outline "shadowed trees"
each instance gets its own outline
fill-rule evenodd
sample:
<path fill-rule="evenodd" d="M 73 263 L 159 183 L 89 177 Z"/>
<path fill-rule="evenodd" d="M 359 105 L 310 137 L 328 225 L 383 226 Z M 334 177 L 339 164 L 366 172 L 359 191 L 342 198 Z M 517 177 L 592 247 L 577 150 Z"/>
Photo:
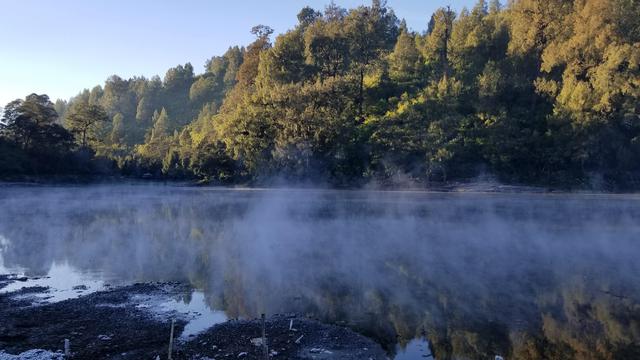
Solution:
<path fill-rule="evenodd" d="M 164 77 L 124 79 L 114 75 L 103 85 L 83 91 L 72 99 L 44 107 L 61 115 L 58 122 L 74 132 L 80 147 L 91 147 L 98 157 L 114 161 L 123 173 L 138 174 L 167 167 L 166 176 L 245 182 L 263 181 L 275 175 L 293 180 L 316 180 L 338 185 L 352 185 L 366 182 L 391 183 L 399 177 L 417 183 L 467 179 L 488 172 L 505 181 L 571 186 L 637 187 L 640 183 L 640 92 L 640 29 L 634 0 L 547 1 L 517 0 L 506 3 L 480 0 L 470 9 L 438 8 L 422 32 L 410 29 L 384 1 L 375 0 L 369 5 L 346 10 L 331 2 L 322 12 L 305 6 L 298 14 L 298 25 L 274 38 L 272 29 L 262 24 L 251 29 L 256 39 L 246 47 L 230 47 L 226 53 L 211 58 L 199 75 L 189 63 L 169 69 Z M 24 149 L 31 147 L 43 128 L 39 116 L 31 116 L 29 121 L 17 120 L 5 137 Z M 6 106 L 9 116 L 21 105 L 20 101 Z M 98 113 L 101 106 L 109 119 Z"/>

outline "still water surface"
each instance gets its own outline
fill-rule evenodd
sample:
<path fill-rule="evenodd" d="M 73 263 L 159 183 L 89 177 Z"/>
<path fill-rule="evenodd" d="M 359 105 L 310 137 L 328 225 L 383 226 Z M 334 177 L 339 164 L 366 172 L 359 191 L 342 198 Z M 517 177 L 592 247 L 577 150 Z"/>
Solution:
<path fill-rule="evenodd" d="M 155 305 L 198 312 L 187 333 L 194 333 L 227 318 L 296 312 L 350 327 L 378 341 L 400 360 L 433 355 L 436 359 L 493 358 L 497 355 L 521 359 L 557 358 L 618 359 L 640 358 L 640 197 L 633 195 L 566 195 L 280 190 L 236 190 L 149 186 L 96 186 L 88 187 L 8 187 L 0 189 L 0 273 L 19 272 L 32 276 L 51 276 L 37 281 L 56 290 L 47 301 L 56 301 L 101 289 L 106 285 L 148 281 L 183 281 L 194 285 L 192 296 L 179 302 Z M 87 290 L 73 289 L 83 283 Z"/>

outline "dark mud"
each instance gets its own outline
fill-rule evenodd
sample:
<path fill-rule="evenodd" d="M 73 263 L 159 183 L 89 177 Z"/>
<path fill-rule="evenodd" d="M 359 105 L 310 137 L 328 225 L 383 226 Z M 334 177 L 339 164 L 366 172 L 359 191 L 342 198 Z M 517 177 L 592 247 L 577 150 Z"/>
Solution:
<path fill-rule="evenodd" d="M 178 284 L 136 284 L 130 286 L 115 288 L 55 303 L 35 305 L 29 295 L 46 293 L 49 289 L 40 287 L 23 288 L 15 292 L 0 294 L 0 354 L 20 354 L 35 349 L 44 349 L 59 354 L 63 352 L 66 338 L 70 341 L 71 359 L 168 359 L 168 346 L 170 334 L 170 318 L 176 318 L 174 332 L 175 341 L 173 359 L 263 359 L 263 348 L 260 344 L 262 329 L 260 320 L 235 320 L 216 325 L 186 342 L 176 340 L 188 321 L 178 316 L 160 317 L 146 306 L 140 306 L 145 299 L 164 298 L 176 296 L 189 290 L 187 286 Z M 276 315 L 266 320 L 266 335 L 270 358 L 279 359 L 387 359 L 386 354 L 378 344 L 345 328 L 331 326 L 308 319 L 293 316 Z M 0 276 L 0 288 L 19 279 L 9 276 Z"/>
<path fill-rule="evenodd" d="M 50 304 L 32 306 L 26 295 L 31 292 L 41 292 L 47 289 L 24 288 L 17 292 L 0 295 L 0 349 L 11 354 L 19 354 L 31 349 L 45 349 L 55 352 L 64 350 L 64 340 L 69 339 L 73 359 L 130 359 L 147 358 L 167 352 L 162 350 L 168 342 L 169 326 L 155 319 L 146 311 L 137 307 L 131 298 L 135 295 L 153 296 L 167 293 L 163 286 L 151 284 L 138 284 Z M 178 319 L 175 330 L 180 331 L 186 322 Z M 21 295 L 15 300 L 16 295 Z"/>
<path fill-rule="evenodd" d="M 387 359 L 386 355 L 379 345 L 369 339 L 355 333 L 348 329 L 325 324 L 312 320 L 294 316 L 276 315 L 266 321 L 267 351 L 272 358 L 293 359 Z M 217 325 L 193 339 L 178 352 L 179 358 L 189 359 L 222 358 L 264 359 L 261 335 L 262 331 L 261 320 L 250 321 L 231 321 Z"/>

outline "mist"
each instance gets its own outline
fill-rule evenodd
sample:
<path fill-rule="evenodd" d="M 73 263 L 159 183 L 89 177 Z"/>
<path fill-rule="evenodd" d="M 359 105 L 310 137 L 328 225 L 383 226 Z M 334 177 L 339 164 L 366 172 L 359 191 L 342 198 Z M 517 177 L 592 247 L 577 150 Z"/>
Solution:
<path fill-rule="evenodd" d="M 66 264 L 83 273 L 96 273 L 115 282 L 184 281 L 203 291 L 210 307 L 225 311 L 229 317 L 251 318 L 263 313 L 300 313 L 329 322 L 343 324 L 372 337 L 389 347 L 426 335 L 439 358 L 480 357 L 499 353 L 521 358 L 567 354 L 589 359 L 636 350 L 640 339 L 640 241 L 640 196 L 448 193 L 314 190 L 245 190 L 152 186 L 41 187 L 7 187 L 0 190 L 0 270 L 20 269 L 30 275 L 46 275 L 53 264 Z"/>

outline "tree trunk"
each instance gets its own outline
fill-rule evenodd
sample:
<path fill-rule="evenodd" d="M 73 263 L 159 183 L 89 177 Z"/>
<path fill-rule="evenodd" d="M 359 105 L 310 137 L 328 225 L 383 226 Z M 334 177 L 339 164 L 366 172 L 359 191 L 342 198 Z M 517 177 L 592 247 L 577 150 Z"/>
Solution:
<path fill-rule="evenodd" d="M 363 118 L 364 96 L 364 70 L 363 66 L 360 70 L 360 75 L 359 94 L 358 103 L 359 107 L 358 111 L 361 122 Z"/>

